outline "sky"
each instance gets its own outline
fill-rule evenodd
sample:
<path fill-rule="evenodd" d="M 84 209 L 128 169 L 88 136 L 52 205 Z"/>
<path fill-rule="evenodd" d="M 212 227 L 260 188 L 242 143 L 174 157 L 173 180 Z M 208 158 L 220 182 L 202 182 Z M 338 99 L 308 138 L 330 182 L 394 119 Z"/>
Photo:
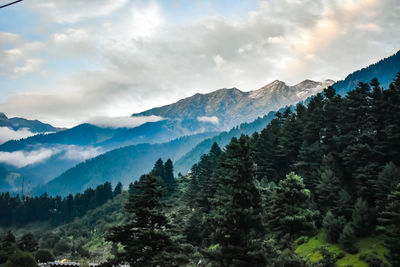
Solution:
<path fill-rule="evenodd" d="M 342 79 L 352 72 L 393 54 L 400 49 L 400 5 L 399 0 L 179 0 L 26 0 L 0 10 L 0 111 L 11 117 L 15 116 L 40 120 L 58 127 L 69 127 L 98 118 L 123 117 L 155 107 L 171 103 L 197 93 L 207 93 L 220 88 L 237 88 L 243 91 L 255 90 L 277 79 L 293 85 L 304 80 Z M 0 0 L 0 5 L 8 3 L 12 0 Z"/>

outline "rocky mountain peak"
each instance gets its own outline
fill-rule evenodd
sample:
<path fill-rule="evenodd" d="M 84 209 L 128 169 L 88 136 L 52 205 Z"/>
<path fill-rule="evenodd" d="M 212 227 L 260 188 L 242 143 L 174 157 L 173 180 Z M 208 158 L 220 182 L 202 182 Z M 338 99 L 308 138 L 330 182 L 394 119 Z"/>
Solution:
<path fill-rule="evenodd" d="M 3 120 L 7 120 L 8 118 L 4 113 L 0 112 L 0 119 Z"/>

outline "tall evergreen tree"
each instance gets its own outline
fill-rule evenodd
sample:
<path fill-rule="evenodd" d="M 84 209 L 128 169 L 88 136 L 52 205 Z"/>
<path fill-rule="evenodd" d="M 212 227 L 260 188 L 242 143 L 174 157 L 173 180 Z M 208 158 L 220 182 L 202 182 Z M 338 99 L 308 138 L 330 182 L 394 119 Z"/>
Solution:
<path fill-rule="evenodd" d="M 165 162 L 164 167 L 164 174 L 163 178 L 165 186 L 165 194 L 167 195 L 171 194 L 174 190 L 176 184 L 173 172 L 173 163 L 171 159 L 169 159 Z"/>
<path fill-rule="evenodd" d="M 374 188 L 377 209 L 378 211 L 383 210 L 387 203 L 387 196 L 395 189 L 397 185 L 400 181 L 400 169 L 393 162 L 389 162 L 378 175 L 378 178 L 375 183 Z"/>
<path fill-rule="evenodd" d="M 219 168 L 223 170 L 218 178 L 219 183 L 213 201 L 213 208 L 210 215 L 214 225 L 214 243 L 219 244 L 220 248 L 216 253 L 220 265 L 225 266 L 262 266 L 265 260 L 262 254 L 261 247 L 261 242 L 263 235 L 263 231 L 261 217 L 260 195 L 254 183 L 253 162 L 251 158 L 251 149 L 249 137 L 242 135 L 239 139 L 233 138 L 227 148 L 221 160 Z"/>
<path fill-rule="evenodd" d="M 400 266 L 400 182 L 395 189 L 388 196 L 388 202 L 384 210 L 380 213 L 379 220 L 380 229 L 382 230 L 385 235 L 385 240 L 386 246 L 390 252 L 390 258 L 393 266 Z"/>
<path fill-rule="evenodd" d="M 128 203 L 126 205 L 126 209 L 133 217 L 129 223 L 125 225 L 113 228 L 107 240 L 121 243 L 124 247 L 124 251 L 116 255 L 119 262 L 127 262 L 132 266 L 154 266 L 158 265 L 163 266 L 173 266 L 178 264 L 173 261 L 173 253 L 177 251 L 167 232 L 169 226 L 163 211 L 164 204 L 161 202 L 162 192 L 158 179 L 152 175 L 143 175 L 138 183 L 134 185 L 135 189 L 135 194 L 130 194 Z"/>
<path fill-rule="evenodd" d="M 338 197 L 339 199 L 338 192 L 340 191 L 341 187 L 340 181 L 333 171 L 330 167 L 326 165 L 321 167 L 320 174 L 320 179 L 316 187 L 316 200 L 319 206 L 321 211 L 325 212 L 330 209 L 334 215 L 338 215 L 342 209 L 338 205 Z M 332 156 L 329 157 L 332 158 Z"/>
<path fill-rule="evenodd" d="M 272 202 L 269 208 L 268 215 L 268 227 L 270 231 L 274 231 L 277 235 L 277 239 L 283 239 L 291 249 L 292 248 L 294 237 L 308 231 L 315 229 L 314 218 L 316 214 L 314 211 L 309 208 L 310 202 L 310 194 L 309 190 L 305 188 L 302 178 L 291 171 L 284 180 L 280 181 L 272 196 Z"/>

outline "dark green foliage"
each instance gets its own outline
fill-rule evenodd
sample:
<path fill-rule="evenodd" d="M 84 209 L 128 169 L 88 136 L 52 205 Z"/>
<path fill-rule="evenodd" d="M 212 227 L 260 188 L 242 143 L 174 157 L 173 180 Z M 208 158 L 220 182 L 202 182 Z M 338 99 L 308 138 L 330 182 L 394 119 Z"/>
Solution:
<path fill-rule="evenodd" d="M 382 210 L 386 206 L 387 202 L 387 197 L 389 193 L 395 190 L 396 185 L 400 182 L 400 169 L 392 162 L 388 162 L 383 169 L 379 174 L 375 184 L 374 189 L 376 196 L 376 200 L 377 210 Z"/>
<path fill-rule="evenodd" d="M 64 254 L 70 252 L 71 248 L 71 247 L 70 243 L 66 240 L 64 239 L 60 239 L 55 245 L 53 251 L 56 256 Z"/>
<path fill-rule="evenodd" d="M 293 244 L 293 241 L 296 236 L 309 232 L 315 229 L 314 219 L 316 215 L 316 211 L 310 209 L 310 191 L 306 189 L 302 178 L 293 172 L 292 172 L 287 175 L 285 179 L 280 181 L 278 185 L 273 192 L 271 204 L 267 213 L 268 228 L 277 234 L 279 238 L 285 240 L 290 248 Z"/>
<path fill-rule="evenodd" d="M 8 193 L 4 193 L 0 194 L 0 221 L 0 225 L 6 226 L 15 225 L 24 225 L 31 222 L 42 221 L 51 221 L 54 225 L 71 221 L 75 217 L 81 216 L 89 210 L 102 205 L 114 197 L 111 184 L 112 183 L 106 182 L 104 184 L 98 185 L 95 189 L 87 188 L 83 194 L 79 193 L 74 196 L 71 194 L 63 199 L 59 196 L 51 197 L 45 193 L 39 197 L 25 197 L 21 198 L 17 195 L 13 197 Z"/>
<path fill-rule="evenodd" d="M 25 233 L 21 238 L 18 243 L 18 248 L 23 251 L 30 252 L 35 252 L 38 248 L 38 244 L 35 238 L 32 233 Z"/>
<path fill-rule="evenodd" d="M 386 245 L 390 252 L 390 258 L 393 266 L 400 266 L 400 182 L 395 189 L 395 190 L 390 193 L 388 197 L 386 206 L 384 210 L 380 213 L 379 220 L 378 218 L 381 231 L 385 234 L 385 239 Z"/>
<path fill-rule="evenodd" d="M 350 253 L 355 253 L 357 252 L 357 248 L 355 247 L 356 235 L 353 227 L 349 222 L 344 228 L 342 234 L 341 232 L 339 240 L 344 250 L 345 250 Z"/>
<path fill-rule="evenodd" d="M 175 167 L 169 158 L 164 164 L 161 158 L 155 164 L 152 173 L 129 185 L 129 201 L 126 207 L 127 214 L 120 211 L 121 226 L 114 228 L 108 239 L 114 242 L 113 250 L 116 255 L 115 262 L 128 262 L 133 266 L 168 266 L 181 265 L 188 259 L 192 265 L 199 263 L 220 266 L 306 266 L 305 262 L 295 254 L 295 238 L 300 235 L 311 235 L 316 227 L 325 229 L 329 242 L 339 242 L 344 249 L 352 253 L 356 252 L 355 244 L 358 238 L 375 234 L 376 214 L 380 213 L 379 228 L 385 234 L 393 265 L 398 265 L 399 237 L 399 190 L 394 187 L 399 181 L 399 161 L 400 73 L 389 89 L 383 90 L 377 80 L 372 80 L 370 84 L 361 83 L 345 97 L 338 96 L 332 87 L 310 99 L 307 106 L 301 104 L 278 112 L 269 125 L 259 133 L 232 139 L 223 152 L 214 140 L 207 140 L 209 152 L 203 155 L 187 175 L 180 175 L 175 179 L 172 172 Z M 99 205 L 110 206 L 113 202 L 108 200 L 113 197 L 122 199 L 127 194 L 116 187 L 112 193 L 111 184 L 106 183 L 93 190 L 64 198 L 50 198 L 46 195 L 36 198 L 21 198 L 3 194 L 0 199 L 1 223 L 10 225 L 26 216 L 34 221 L 50 217 L 56 221 L 68 221 Z M 63 254 L 70 251 L 73 257 L 87 256 L 81 242 L 71 242 L 65 247 L 65 236 L 76 238 L 81 233 L 78 221 L 60 241 L 51 236 L 42 238 L 43 247 L 55 247 L 54 253 Z M 114 221 L 96 209 L 96 218 L 84 223 L 94 233 L 93 223 L 97 232 L 106 231 L 108 223 Z M 337 259 L 323 247 L 320 252 L 324 259 L 311 266 L 333 266 Z M 35 218 L 24 206 L 41 211 L 53 211 Z M 380 264 L 375 256 L 362 254 L 372 267 Z M 16 251 L 11 248 L 7 254 L 5 260 Z M 124 250 L 118 252 L 117 242 L 123 245 Z M 241 131 L 237 129 L 229 134 L 236 135 Z"/>
<path fill-rule="evenodd" d="M 338 193 L 341 189 L 341 185 L 339 179 L 334 173 L 332 169 L 327 166 L 323 166 L 320 171 L 320 179 L 315 189 L 315 193 L 317 201 L 321 211 L 325 211 L 330 210 L 336 215 L 340 214 L 342 207 L 338 206 L 339 197 Z"/>
<path fill-rule="evenodd" d="M 6 263 L 5 262 L 4 267 L 36 267 L 38 266 L 33 256 L 28 252 L 17 251 L 17 252 L 10 256 Z"/>
<path fill-rule="evenodd" d="M 123 187 L 121 182 L 118 182 L 118 183 L 114 189 L 113 193 L 113 197 L 114 197 L 122 193 L 122 187 Z"/>
<path fill-rule="evenodd" d="M 352 217 L 352 224 L 354 229 L 357 236 L 363 236 L 370 232 L 374 228 L 374 224 L 373 220 L 374 216 L 373 212 L 368 206 L 367 202 L 360 198 L 358 198 L 354 206 Z"/>
<path fill-rule="evenodd" d="M 38 263 L 43 263 L 53 261 L 55 260 L 54 256 L 52 254 L 49 250 L 38 250 L 35 254 L 35 258 Z"/>
<path fill-rule="evenodd" d="M 132 266 L 174 265 L 173 254 L 177 250 L 170 238 L 167 230 L 169 227 L 167 219 L 163 213 L 163 209 L 164 205 L 161 201 L 162 193 L 158 178 L 152 175 L 143 175 L 135 186 L 135 194 L 130 194 L 128 203 L 126 205 L 126 210 L 134 216 L 128 224 L 113 228 L 111 233 L 107 238 L 109 241 L 121 243 L 124 247 L 124 251 L 116 255 L 118 262 L 127 262 Z"/>
<path fill-rule="evenodd" d="M 241 136 L 239 139 L 233 138 L 231 142 L 226 148 L 226 150 L 220 162 L 221 175 L 218 178 L 218 187 L 212 201 L 212 208 L 210 216 L 214 230 L 213 242 L 220 245 L 220 249 L 217 250 L 218 256 L 218 261 L 225 266 L 240 266 L 245 263 L 256 266 L 262 264 L 265 260 L 262 254 L 261 245 L 263 230 L 261 222 L 261 207 L 260 203 L 261 199 L 258 191 L 254 183 L 253 164 L 250 154 L 251 150 L 248 136 Z"/>
<path fill-rule="evenodd" d="M 271 266 L 276 267 L 305 267 L 308 265 L 307 264 L 304 259 L 303 259 L 296 254 L 292 251 L 288 249 L 286 249 L 276 258 L 272 260 L 272 262 Z"/>
<path fill-rule="evenodd" d="M 342 216 L 335 217 L 331 211 L 328 211 L 325 216 L 323 220 L 323 224 L 322 225 L 327 234 L 328 241 L 336 243 L 338 240 L 342 232 L 345 225 L 346 225 L 346 221 L 344 217 Z"/>
<path fill-rule="evenodd" d="M 14 235 L 9 231 L 1 241 L 0 246 L 0 264 L 5 263 L 11 255 L 13 255 L 17 250 L 16 240 Z"/>
<path fill-rule="evenodd" d="M 316 263 L 310 264 L 313 267 L 335 267 L 337 266 L 336 262 L 337 260 L 337 256 L 336 256 L 331 252 L 327 249 L 328 248 L 324 246 L 318 249 L 318 250 L 322 257 L 322 260 L 321 260 Z"/>

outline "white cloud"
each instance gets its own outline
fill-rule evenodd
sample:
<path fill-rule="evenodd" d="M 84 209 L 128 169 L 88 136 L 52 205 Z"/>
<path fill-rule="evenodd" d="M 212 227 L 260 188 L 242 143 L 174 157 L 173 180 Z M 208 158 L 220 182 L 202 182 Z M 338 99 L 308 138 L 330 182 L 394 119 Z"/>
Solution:
<path fill-rule="evenodd" d="M 78 162 L 83 161 L 96 156 L 104 152 L 102 148 L 90 146 L 63 145 L 62 145 L 55 144 L 50 147 L 43 147 L 37 146 L 37 148 L 33 150 L 28 151 L 24 150 L 15 151 L 11 152 L 6 152 L 0 151 L 0 162 L 4 163 L 20 168 L 30 165 L 41 163 L 45 161 L 54 156 L 59 156 L 60 158 L 74 161 Z"/>
<path fill-rule="evenodd" d="M 131 29 L 130 30 L 130 36 L 138 38 L 139 37 L 148 37 L 154 34 L 157 30 L 163 23 L 164 19 L 160 9 L 158 5 L 154 3 L 150 3 L 146 8 L 138 7 L 140 6 L 133 5 L 132 10 L 132 17 L 130 25 Z"/>
<path fill-rule="evenodd" d="M 19 66 L 15 67 L 14 72 L 17 74 L 22 74 L 36 71 L 40 69 L 46 62 L 44 59 L 38 58 L 33 58 L 31 59 L 27 59 L 22 66 Z"/>
<path fill-rule="evenodd" d="M 82 161 L 95 157 L 104 152 L 101 148 L 97 147 L 87 146 L 81 146 L 70 145 L 66 146 L 59 146 L 59 148 L 62 148 L 65 154 L 61 157 L 70 160 L 78 161 Z"/>
<path fill-rule="evenodd" d="M 206 122 L 211 123 L 217 125 L 219 124 L 219 120 L 216 116 L 212 116 L 208 117 L 209 116 L 201 116 L 196 119 L 201 122 Z"/>
<path fill-rule="evenodd" d="M 148 116 L 126 117 L 99 117 L 89 120 L 89 123 L 93 124 L 100 127 L 121 128 L 133 128 L 141 125 L 148 122 L 154 122 L 159 121 L 163 119 L 162 117 L 151 115 L 153 116 Z"/>
<path fill-rule="evenodd" d="M 42 148 L 41 149 L 30 151 L 24 151 L 4 152 L 0 151 L 0 162 L 2 162 L 19 168 L 24 167 L 28 165 L 41 162 L 51 157 L 54 153 L 54 149 L 50 149 Z"/>
<path fill-rule="evenodd" d="M 317 80 L 323 78 L 340 79 L 354 71 L 392 54 L 398 50 L 400 31 L 399 5 L 396 0 L 338 0 L 316 1 L 310 0 L 296 1 L 290 0 L 274 1 L 260 0 L 258 9 L 240 18 L 230 19 L 223 16 L 204 16 L 183 25 L 171 20 L 157 1 L 97 0 L 36 0 L 26 4 L 45 20 L 43 30 L 50 33 L 39 42 L 25 41 L 22 34 L 0 33 L 0 75 L 6 76 L 17 67 L 23 66 L 28 59 L 41 58 L 40 51 L 51 55 L 48 66 L 58 62 L 59 58 L 68 59 L 66 71 L 55 68 L 51 70 L 58 78 L 54 81 L 47 81 L 44 87 L 27 84 L 25 93 L 8 94 L 0 99 L 0 105 L 4 112 L 31 116 L 61 126 L 70 126 L 96 116 L 123 116 L 173 102 L 196 93 L 203 93 L 220 88 L 236 87 L 244 91 L 260 88 L 270 81 L 278 79 L 293 85 L 307 78 Z M 82 57 L 89 62 L 90 67 L 81 66 Z"/>
<path fill-rule="evenodd" d="M 24 138 L 35 135 L 35 133 L 30 132 L 29 129 L 25 128 L 17 129 L 19 130 L 14 130 L 10 128 L 6 127 L 0 127 L 0 144 L 1 144 L 9 140 L 16 140 Z"/>
<path fill-rule="evenodd" d="M 28 1 L 27 3 L 30 7 L 49 19 L 58 23 L 77 23 L 82 21 L 82 20 L 95 18 L 100 17 L 108 16 L 117 10 L 123 7 L 129 0 L 72 0 L 74 1 L 66 0 L 37 0 L 33 2 Z"/>

